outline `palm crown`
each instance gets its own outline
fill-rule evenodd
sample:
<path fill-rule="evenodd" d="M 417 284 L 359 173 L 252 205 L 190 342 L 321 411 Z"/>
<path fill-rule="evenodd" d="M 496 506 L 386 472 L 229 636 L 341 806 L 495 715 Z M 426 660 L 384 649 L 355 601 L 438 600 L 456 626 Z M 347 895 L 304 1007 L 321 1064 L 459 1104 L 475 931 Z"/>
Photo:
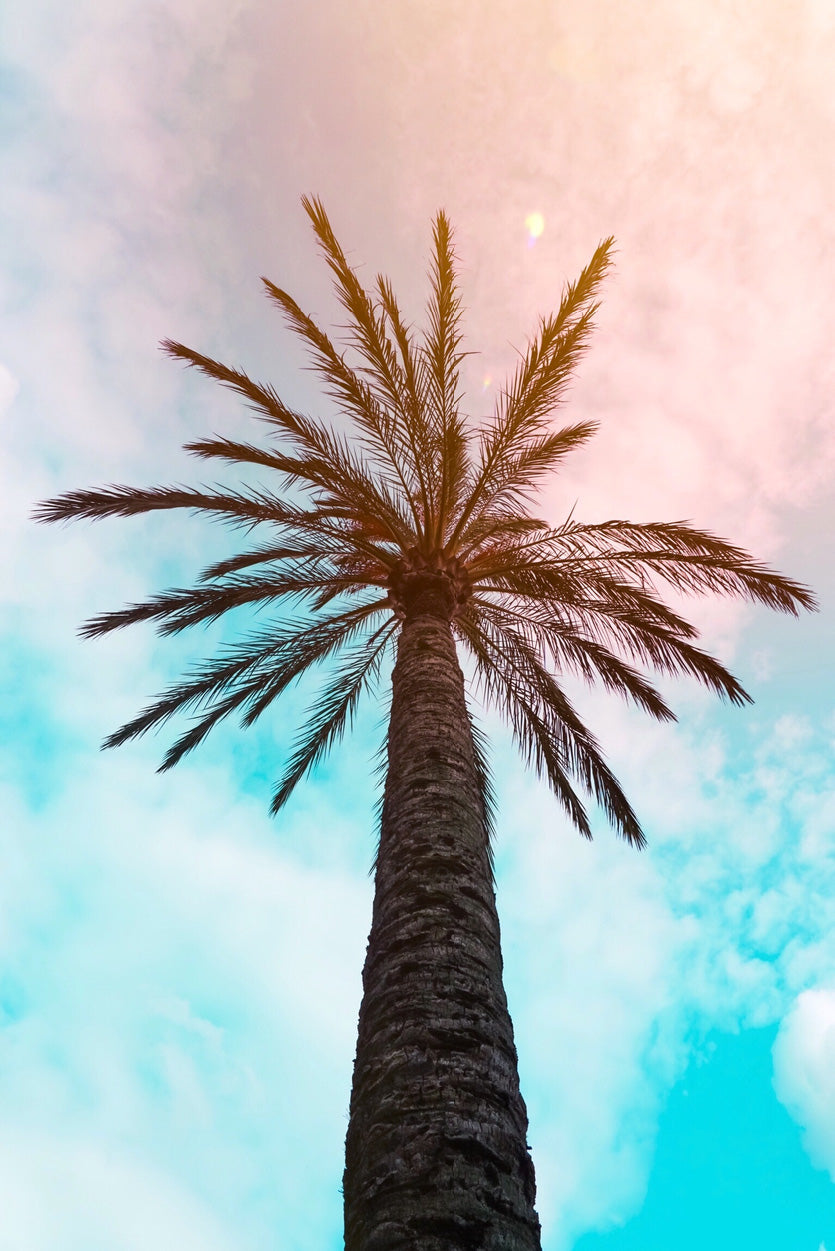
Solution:
<path fill-rule="evenodd" d="M 558 312 L 543 320 L 485 425 L 475 428 L 460 413 L 461 311 L 450 226 L 443 211 L 435 217 L 427 328 L 419 339 L 404 321 L 389 281 L 381 276 L 369 293 L 349 265 L 318 199 L 303 201 L 348 317 L 350 361 L 287 293 L 265 279 L 266 292 L 310 351 L 316 369 L 352 434 L 288 408 L 272 387 L 172 341 L 164 350 L 242 395 L 277 439 L 267 448 L 214 436 L 185 445 L 197 457 L 274 471 L 274 489 L 109 488 L 71 492 L 40 505 L 37 516 L 48 521 L 181 508 L 207 514 L 247 530 L 262 526 L 267 540 L 203 570 L 195 587 L 173 589 L 87 622 L 81 632 L 90 638 L 142 620 L 155 620 L 162 635 L 212 620 L 240 605 L 296 605 L 296 609 L 201 664 L 105 741 L 106 747 L 125 743 L 180 712 L 196 713 L 192 726 L 171 746 L 160 768 L 170 768 L 232 712 L 248 727 L 310 666 L 329 659 L 335 662 L 273 797 L 274 812 L 349 723 L 362 692 L 376 681 L 384 655 L 428 584 L 442 593 L 455 634 L 470 652 L 481 693 L 505 712 L 522 753 L 547 779 L 576 828 L 590 837 L 589 819 L 575 785 L 594 797 L 619 833 L 638 847 L 645 841 L 632 807 L 555 675 L 569 672 L 619 693 L 662 721 L 675 715 L 641 669 L 692 676 L 735 704 L 750 698 L 725 666 L 695 645 L 697 630 L 663 602 L 655 588 L 660 581 L 680 592 L 715 592 L 743 596 L 789 613 L 815 606 L 809 590 L 752 560 L 744 551 L 685 522 L 640 524 L 617 520 L 588 525 L 570 519 L 555 527 L 529 514 L 536 487 L 597 428 L 590 420 L 553 429 L 552 414 L 589 339 L 600 284 L 610 264 L 611 238 L 601 243 L 575 283 L 566 286 Z"/>

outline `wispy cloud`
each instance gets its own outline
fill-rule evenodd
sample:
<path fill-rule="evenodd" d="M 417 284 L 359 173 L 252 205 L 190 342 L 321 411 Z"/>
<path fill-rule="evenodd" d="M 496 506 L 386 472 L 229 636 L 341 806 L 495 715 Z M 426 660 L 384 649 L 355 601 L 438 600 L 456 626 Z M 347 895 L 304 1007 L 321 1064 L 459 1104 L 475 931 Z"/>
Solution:
<path fill-rule="evenodd" d="M 6 1246 L 45 1251 L 78 1245 L 101 1251 L 137 1251 L 145 1247 L 180 1248 L 184 1251 L 237 1251 L 241 1244 L 233 1225 L 218 1220 L 208 1203 L 198 1202 L 167 1170 L 156 1169 L 129 1149 L 118 1148 L 111 1139 L 63 1132 L 53 1124 L 44 1133 L 16 1130 L 0 1134 L 0 1199 L 4 1211 L 3 1239 Z"/>
<path fill-rule="evenodd" d="M 550 1228 L 561 1231 L 553 1246 L 569 1247 L 582 1230 L 624 1222 L 641 1204 L 652 1157 L 658 1107 L 685 1064 L 691 1042 L 711 1029 L 766 1025 L 779 1020 L 798 992 L 825 979 L 835 957 L 828 913 L 835 884 L 835 826 L 824 814 L 832 811 L 835 769 L 829 727 L 781 721 L 749 744 L 634 723 L 609 713 L 605 738 L 646 822 L 650 849 L 638 859 L 601 832 L 591 847 L 562 835 L 546 792 L 513 787 L 503 796 L 507 839 L 500 850 L 508 869 L 502 885 L 503 925 L 518 1042 L 536 1139 L 541 1208 Z M 835 1123 L 824 1083 L 813 1113 L 811 1088 L 829 1058 L 820 1041 L 825 992 L 798 1000 L 816 1008 L 816 1030 L 792 1030 L 796 1045 L 818 1039 L 814 1062 L 804 1049 L 806 1084 L 798 1088 L 787 1075 L 785 1086 L 824 1141 Z M 801 735 L 803 751 L 786 751 Z"/>
<path fill-rule="evenodd" d="M 115 766 L 115 772 L 87 771 L 36 816 L 5 795 L 2 968 L 0 983 L 0 1086 L 4 1131 L 0 1155 L 21 1147 L 6 1177 L 14 1229 L 26 1230 L 17 1245 L 52 1251 L 89 1232 L 90 1245 L 123 1249 L 155 1244 L 211 1247 L 259 1246 L 263 1225 L 295 1229 L 298 1247 L 323 1246 L 339 1226 L 337 1191 L 350 1070 L 370 883 L 324 867 L 305 869 L 266 838 L 262 815 L 230 794 L 228 779 L 218 772 L 208 794 L 207 775 L 182 777 L 164 805 L 149 799 L 143 769 Z M 43 1204 L 43 1178 L 52 1178 Z"/>
<path fill-rule="evenodd" d="M 774 1082 L 777 1095 L 804 1131 L 804 1144 L 814 1164 L 827 1170 L 835 1181 L 835 989 L 806 990 L 798 996 L 783 1019 L 774 1048 Z"/>

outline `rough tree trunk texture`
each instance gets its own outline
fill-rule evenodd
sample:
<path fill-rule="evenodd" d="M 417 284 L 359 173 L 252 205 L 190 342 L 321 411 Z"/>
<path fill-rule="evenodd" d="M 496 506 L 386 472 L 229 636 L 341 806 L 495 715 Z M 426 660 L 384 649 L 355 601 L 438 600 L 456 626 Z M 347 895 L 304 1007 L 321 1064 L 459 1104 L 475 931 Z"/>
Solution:
<path fill-rule="evenodd" d="M 434 577 L 412 600 L 402 630 L 394 674 L 386 782 L 372 922 L 365 966 L 344 1175 L 345 1251 L 540 1251 L 540 1226 L 535 1210 L 534 1172 L 527 1145 L 527 1112 L 519 1090 L 516 1049 L 503 986 L 499 927 L 462 676 L 441 584 Z"/>

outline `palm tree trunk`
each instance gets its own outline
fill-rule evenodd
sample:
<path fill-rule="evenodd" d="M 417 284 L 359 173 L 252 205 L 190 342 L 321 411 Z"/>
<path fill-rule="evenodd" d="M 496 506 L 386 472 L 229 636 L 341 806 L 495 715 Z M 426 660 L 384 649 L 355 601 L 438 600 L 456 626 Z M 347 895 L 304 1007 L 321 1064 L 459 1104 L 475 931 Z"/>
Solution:
<path fill-rule="evenodd" d="M 386 782 L 372 922 L 365 966 L 344 1175 L 345 1251 L 540 1251 L 540 1226 L 534 1209 L 535 1175 L 526 1144 L 527 1114 L 519 1089 L 516 1049 L 503 986 L 499 927 L 469 720 L 446 600 L 432 577 L 404 620 L 394 674 Z"/>

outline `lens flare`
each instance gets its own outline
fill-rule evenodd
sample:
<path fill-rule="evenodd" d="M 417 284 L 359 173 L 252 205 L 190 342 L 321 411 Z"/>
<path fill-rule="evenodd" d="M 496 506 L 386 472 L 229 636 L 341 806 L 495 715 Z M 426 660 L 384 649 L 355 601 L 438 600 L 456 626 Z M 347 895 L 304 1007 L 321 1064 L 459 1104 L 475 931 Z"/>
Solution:
<path fill-rule="evenodd" d="M 525 219 L 525 224 L 528 234 L 528 245 L 532 246 L 543 233 L 545 226 L 545 222 L 542 213 L 538 211 L 533 211 Z"/>

